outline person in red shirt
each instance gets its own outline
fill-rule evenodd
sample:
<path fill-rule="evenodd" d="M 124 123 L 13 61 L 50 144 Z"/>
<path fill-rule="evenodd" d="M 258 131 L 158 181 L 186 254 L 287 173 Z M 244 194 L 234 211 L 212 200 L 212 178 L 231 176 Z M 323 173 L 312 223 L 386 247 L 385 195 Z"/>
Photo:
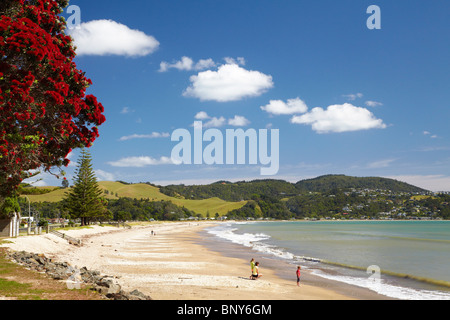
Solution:
<path fill-rule="evenodd" d="M 297 278 L 297 286 L 301 285 L 300 284 L 301 272 L 301 268 L 299 265 L 296 272 Z"/>

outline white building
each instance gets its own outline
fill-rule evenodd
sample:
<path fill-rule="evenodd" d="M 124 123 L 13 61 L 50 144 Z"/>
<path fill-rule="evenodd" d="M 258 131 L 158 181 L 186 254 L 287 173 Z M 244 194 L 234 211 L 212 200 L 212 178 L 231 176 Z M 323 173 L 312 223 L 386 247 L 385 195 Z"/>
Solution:
<path fill-rule="evenodd" d="M 0 220 L 0 237 L 17 237 L 19 236 L 19 232 L 21 217 L 20 213 L 14 213 L 12 214 L 11 214 L 9 219 L 4 219 Z"/>

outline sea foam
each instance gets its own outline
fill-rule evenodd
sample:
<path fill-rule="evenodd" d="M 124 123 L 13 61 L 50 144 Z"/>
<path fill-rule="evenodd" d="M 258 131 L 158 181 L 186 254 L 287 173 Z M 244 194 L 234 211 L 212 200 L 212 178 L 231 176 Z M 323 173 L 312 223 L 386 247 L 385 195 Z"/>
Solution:
<path fill-rule="evenodd" d="M 239 233 L 239 228 L 234 227 L 236 225 L 249 223 L 236 223 L 234 224 L 228 223 L 209 229 L 208 233 L 221 239 L 229 241 L 233 243 L 247 247 L 258 252 L 271 255 L 286 260 L 290 263 L 295 264 L 299 262 L 307 262 L 316 264 L 323 262 L 321 259 L 310 257 L 296 255 L 282 248 L 266 243 L 272 237 L 263 233 Z M 393 285 L 380 278 L 380 282 L 375 284 L 368 278 L 325 273 L 319 269 L 311 269 L 313 274 L 327 279 L 341 282 L 369 289 L 377 293 L 394 299 L 411 300 L 450 300 L 450 293 L 441 291 L 421 290 Z M 307 266 L 305 269 L 309 269 Z"/>

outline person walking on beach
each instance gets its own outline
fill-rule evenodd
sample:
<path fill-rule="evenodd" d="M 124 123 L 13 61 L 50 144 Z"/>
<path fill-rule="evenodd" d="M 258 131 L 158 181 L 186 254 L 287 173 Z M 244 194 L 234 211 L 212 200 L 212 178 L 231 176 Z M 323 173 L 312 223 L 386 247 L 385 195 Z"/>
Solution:
<path fill-rule="evenodd" d="M 297 277 L 297 286 L 301 285 L 300 284 L 301 272 L 301 266 L 298 266 L 296 273 Z"/>
<path fill-rule="evenodd" d="M 252 273 L 252 279 L 255 280 L 263 276 L 259 272 L 259 262 L 256 262 L 255 265 L 254 271 Z"/>

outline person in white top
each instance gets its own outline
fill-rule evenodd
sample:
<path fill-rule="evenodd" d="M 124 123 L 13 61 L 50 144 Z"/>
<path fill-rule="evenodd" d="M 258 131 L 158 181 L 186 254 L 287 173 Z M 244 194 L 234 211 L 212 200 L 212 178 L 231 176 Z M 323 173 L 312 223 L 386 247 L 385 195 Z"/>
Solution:
<path fill-rule="evenodd" d="M 255 280 L 263 276 L 259 272 L 259 262 L 256 262 L 255 265 L 252 276 L 252 279 Z"/>

